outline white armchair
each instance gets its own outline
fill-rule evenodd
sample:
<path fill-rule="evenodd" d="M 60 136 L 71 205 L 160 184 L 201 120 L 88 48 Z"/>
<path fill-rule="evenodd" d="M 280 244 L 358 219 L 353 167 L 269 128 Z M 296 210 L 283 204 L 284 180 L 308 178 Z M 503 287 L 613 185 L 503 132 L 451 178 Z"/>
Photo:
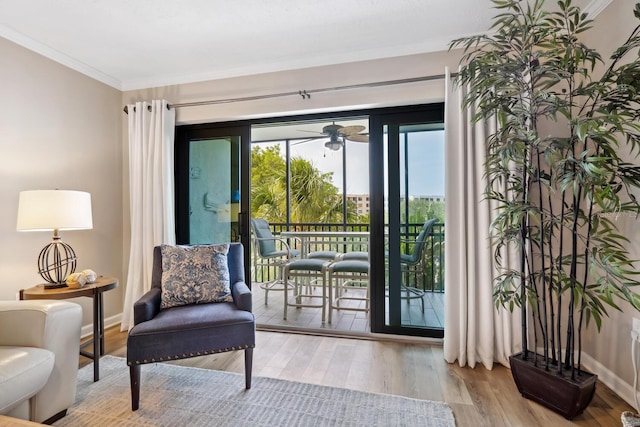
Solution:
<path fill-rule="evenodd" d="M 82 310 L 80 305 L 65 301 L 39 300 L 28 301 L 0 301 L 0 414 L 40 422 L 47 421 L 51 422 L 64 416 L 68 407 L 74 403 L 75 399 L 79 356 L 80 332 L 82 320 Z"/>

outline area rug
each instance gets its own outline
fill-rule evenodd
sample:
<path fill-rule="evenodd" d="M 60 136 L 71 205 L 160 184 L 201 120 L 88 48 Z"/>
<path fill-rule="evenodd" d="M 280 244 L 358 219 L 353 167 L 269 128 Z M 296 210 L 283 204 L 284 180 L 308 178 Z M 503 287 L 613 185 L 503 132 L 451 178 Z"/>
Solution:
<path fill-rule="evenodd" d="M 444 403 L 350 390 L 254 376 L 251 390 L 245 390 L 243 374 L 179 366 L 163 363 L 142 365 L 140 410 L 131 411 L 129 372 L 125 359 L 106 355 L 100 361 L 100 381 L 93 383 L 93 365 L 81 368 L 78 373 L 78 386 L 76 402 L 69 410 L 67 416 L 56 422 L 55 426 L 242 426 L 419 426 L 449 427 L 456 425 L 450 406 Z"/>

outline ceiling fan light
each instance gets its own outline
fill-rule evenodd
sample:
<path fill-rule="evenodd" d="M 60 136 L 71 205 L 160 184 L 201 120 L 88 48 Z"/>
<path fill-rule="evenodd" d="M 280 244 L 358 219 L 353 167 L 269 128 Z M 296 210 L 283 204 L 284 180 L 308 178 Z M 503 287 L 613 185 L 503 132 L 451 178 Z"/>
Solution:
<path fill-rule="evenodd" d="M 341 149 L 342 145 L 342 142 L 338 140 L 331 139 L 324 144 L 326 148 L 327 148 L 333 151 L 337 151 Z"/>

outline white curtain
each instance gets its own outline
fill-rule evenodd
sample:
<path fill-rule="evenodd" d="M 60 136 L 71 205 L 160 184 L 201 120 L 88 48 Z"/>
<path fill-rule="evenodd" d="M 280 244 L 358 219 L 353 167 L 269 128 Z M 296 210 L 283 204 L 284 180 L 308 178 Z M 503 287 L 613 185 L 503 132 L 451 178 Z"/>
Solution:
<path fill-rule="evenodd" d="M 121 327 L 123 331 L 133 328 L 133 304 L 146 292 L 150 289 L 154 246 L 164 243 L 171 244 L 175 243 L 174 190 L 174 142 L 175 110 L 167 108 L 168 104 L 166 100 L 154 100 L 150 102 L 139 102 L 128 106 L 130 207 L 131 235 L 129 263 Z"/>
<path fill-rule="evenodd" d="M 494 360 L 508 367 L 508 356 L 520 350 L 521 346 L 520 312 L 516 310 L 512 313 L 504 309 L 496 309 L 492 298 L 493 280 L 498 274 L 494 266 L 489 230 L 493 211 L 491 204 L 483 198 L 485 183 L 483 174 L 488 135 L 496 131 L 495 123 L 481 121 L 475 124 L 470 122 L 474 112 L 472 107 L 463 111 L 462 104 L 466 88 L 454 86 L 448 69 L 446 69 L 445 87 L 446 91 L 445 106 L 446 211 L 445 215 L 446 233 L 445 256 L 445 320 L 444 357 L 450 364 L 456 361 L 462 366 L 475 367 L 476 361 L 481 363 L 488 369 L 492 369 Z"/>

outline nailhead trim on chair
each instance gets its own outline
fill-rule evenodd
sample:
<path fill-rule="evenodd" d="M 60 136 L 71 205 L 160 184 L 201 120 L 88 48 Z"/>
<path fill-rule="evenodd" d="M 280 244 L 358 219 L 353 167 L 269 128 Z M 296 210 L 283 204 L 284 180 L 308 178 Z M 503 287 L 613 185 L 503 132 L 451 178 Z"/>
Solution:
<path fill-rule="evenodd" d="M 159 357 L 157 361 L 161 362 L 165 360 L 178 360 L 182 358 L 193 357 L 196 356 L 212 354 L 225 352 L 245 349 L 249 348 L 253 348 L 256 346 L 254 345 L 243 344 L 245 345 L 235 346 L 230 348 L 207 350 L 203 350 L 202 352 L 190 353 L 189 356 L 183 353 L 182 357 L 180 355 L 168 356 Z M 153 358 L 151 360 L 145 359 L 141 362 L 142 361 L 135 361 L 135 363 L 127 362 L 128 366 L 144 364 L 151 363 L 155 363 L 157 359 Z"/>

